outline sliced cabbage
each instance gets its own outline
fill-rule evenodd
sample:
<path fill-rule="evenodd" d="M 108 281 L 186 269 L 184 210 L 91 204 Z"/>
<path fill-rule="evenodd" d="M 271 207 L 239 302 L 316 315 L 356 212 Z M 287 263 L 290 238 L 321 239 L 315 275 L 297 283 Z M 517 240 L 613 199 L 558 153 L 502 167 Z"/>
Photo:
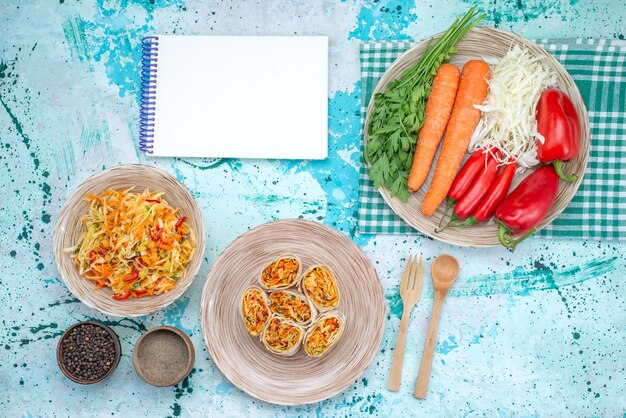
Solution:
<path fill-rule="evenodd" d="M 502 152 L 501 163 L 505 164 L 511 159 L 516 161 L 520 169 L 529 168 L 538 164 L 536 140 L 543 142 L 544 138 L 537 132 L 537 124 L 535 116 L 536 105 L 543 91 L 556 84 L 556 74 L 545 65 L 542 58 L 532 54 L 526 49 L 516 44 L 501 60 L 491 61 L 492 71 L 488 94 L 484 104 L 474 106 L 484 112 L 474 132 L 469 147 L 472 152 L 485 147 L 498 147 Z"/>

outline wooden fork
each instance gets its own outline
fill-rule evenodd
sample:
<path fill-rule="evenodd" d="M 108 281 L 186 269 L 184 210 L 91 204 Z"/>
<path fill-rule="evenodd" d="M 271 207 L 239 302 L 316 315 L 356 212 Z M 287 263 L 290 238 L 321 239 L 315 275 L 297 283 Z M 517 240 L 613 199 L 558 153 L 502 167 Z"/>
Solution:
<path fill-rule="evenodd" d="M 402 369 L 405 348 L 407 328 L 411 312 L 420 297 L 422 285 L 422 258 L 420 255 L 419 264 L 416 269 L 416 257 L 410 256 L 407 262 L 400 286 L 400 295 L 404 306 L 400 328 L 396 344 L 394 357 L 389 378 L 388 389 L 392 391 L 398 391 L 401 383 Z"/>

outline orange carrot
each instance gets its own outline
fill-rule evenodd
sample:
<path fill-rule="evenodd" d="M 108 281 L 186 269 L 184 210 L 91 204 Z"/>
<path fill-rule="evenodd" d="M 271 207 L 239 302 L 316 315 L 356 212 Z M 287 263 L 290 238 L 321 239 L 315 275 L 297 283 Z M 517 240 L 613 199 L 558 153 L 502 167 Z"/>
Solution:
<path fill-rule="evenodd" d="M 412 167 L 408 180 L 408 189 L 412 192 L 417 191 L 423 184 L 427 178 L 431 168 L 433 160 L 451 114 L 459 82 L 460 73 L 458 67 L 452 64 L 441 64 L 433 80 L 432 88 L 426 104 L 424 123 L 420 131 Z"/>
<path fill-rule="evenodd" d="M 95 201 L 101 204 L 103 203 L 102 199 L 98 196 L 97 196 L 90 194 L 86 194 L 85 197 L 88 200 Z"/>
<path fill-rule="evenodd" d="M 444 139 L 441 152 L 438 159 L 431 185 L 422 203 L 422 212 L 427 216 L 431 216 L 444 200 L 452 184 L 466 152 L 472 135 L 480 118 L 480 111 L 473 106 L 483 104 L 486 97 L 490 75 L 489 65 L 485 62 L 480 60 L 467 61 L 463 68 L 457 94 Z"/>

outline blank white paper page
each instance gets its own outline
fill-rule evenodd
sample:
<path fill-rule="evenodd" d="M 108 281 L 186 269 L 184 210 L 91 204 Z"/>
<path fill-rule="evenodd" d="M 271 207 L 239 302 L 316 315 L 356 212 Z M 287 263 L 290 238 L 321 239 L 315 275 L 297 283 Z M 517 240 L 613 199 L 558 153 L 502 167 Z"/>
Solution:
<path fill-rule="evenodd" d="M 328 91 L 328 38 L 324 36 L 158 36 L 154 138 L 154 156 L 245 158 L 309 159 L 323 159 L 327 157 Z"/>

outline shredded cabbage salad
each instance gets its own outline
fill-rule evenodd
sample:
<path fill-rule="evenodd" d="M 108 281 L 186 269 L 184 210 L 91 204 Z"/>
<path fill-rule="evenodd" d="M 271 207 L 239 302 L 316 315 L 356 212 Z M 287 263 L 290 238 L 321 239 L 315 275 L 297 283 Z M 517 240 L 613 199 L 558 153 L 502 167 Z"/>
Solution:
<path fill-rule="evenodd" d="M 505 164 L 511 159 L 515 161 L 521 169 L 529 168 L 538 164 L 536 140 L 543 142 L 543 138 L 537 131 L 537 124 L 535 116 L 536 105 L 543 91 L 556 84 L 556 74 L 542 63 L 542 58 L 532 54 L 527 50 L 516 45 L 500 60 L 484 59 L 492 65 L 492 72 L 487 98 L 484 104 L 476 107 L 481 110 L 483 114 L 470 142 L 470 152 L 483 148 L 498 147 L 502 152 L 501 163 Z"/>
<path fill-rule="evenodd" d="M 187 218 L 178 216 L 178 210 L 173 208 L 165 201 L 161 192 L 151 192 L 147 190 L 142 193 L 134 193 L 131 188 L 119 190 L 108 189 L 99 196 L 88 194 L 84 197 L 90 205 L 87 213 L 82 219 L 84 230 L 75 246 L 65 249 L 73 258 L 81 276 L 96 283 L 96 288 L 108 287 L 112 289 L 116 300 L 149 295 L 158 295 L 174 288 L 178 279 L 183 277 L 195 247 L 194 231 L 187 223 Z"/>

